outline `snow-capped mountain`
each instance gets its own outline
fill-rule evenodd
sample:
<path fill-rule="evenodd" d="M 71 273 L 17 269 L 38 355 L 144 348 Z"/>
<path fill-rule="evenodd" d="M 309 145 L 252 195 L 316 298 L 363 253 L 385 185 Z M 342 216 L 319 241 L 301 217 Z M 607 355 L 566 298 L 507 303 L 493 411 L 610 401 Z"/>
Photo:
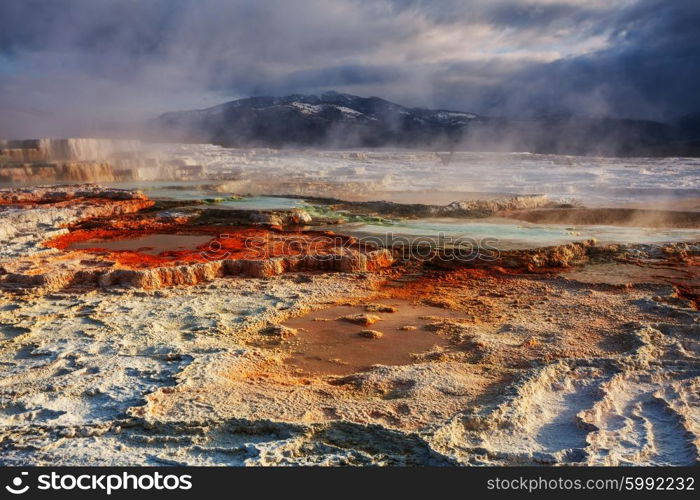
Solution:
<path fill-rule="evenodd" d="M 187 142 L 204 142 L 236 147 L 259 146 L 315 146 L 332 148 L 387 147 L 476 150 L 487 151 L 521 151 L 584 155 L 699 155 L 700 148 L 698 127 L 648 121 L 569 115 L 547 115 L 520 119 L 487 117 L 468 112 L 405 107 L 378 97 L 363 97 L 335 92 L 326 92 L 319 96 L 298 94 L 281 97 L 252 97 L 232 101 L 202 110 L 168 112 L 149 123 L 149 133 L 154 139 Z M 689 124 L 698 122 L 688 119 Z"/>
<path fill-rule="evenodd" d="M 463 130 L 470 122 L 481 119 L 477 114 L 455 111 L 408 108 L 377 97 L 366 98 L 334 92 L 327 92 L 320 95 L 291 95 L 283 97 L 254 97 L 236 100 L 202 110 L 171 112 L 161 115 L 156 121 L 157 128 L 167 136 L 181 140 L 198 140 L 228 145 L 327 145 L 337 147 L 401 145 L 407 146 L 427 143 L 456 141 L 462 134 Z"/>

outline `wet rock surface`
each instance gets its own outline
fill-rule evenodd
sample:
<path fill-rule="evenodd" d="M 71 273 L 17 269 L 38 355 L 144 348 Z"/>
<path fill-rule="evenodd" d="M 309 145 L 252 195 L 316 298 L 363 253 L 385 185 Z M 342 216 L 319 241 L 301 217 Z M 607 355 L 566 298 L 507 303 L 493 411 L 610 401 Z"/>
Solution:
<path fill-rule="evenodd" d="M 379 339 L 383 337 L 384 335 L 381 331 L 375 330 L 371 330 L 367 329 L 369 330 L 363 330 L 358 333 L 358 335 L 364 338 L 373 339 Z"/>

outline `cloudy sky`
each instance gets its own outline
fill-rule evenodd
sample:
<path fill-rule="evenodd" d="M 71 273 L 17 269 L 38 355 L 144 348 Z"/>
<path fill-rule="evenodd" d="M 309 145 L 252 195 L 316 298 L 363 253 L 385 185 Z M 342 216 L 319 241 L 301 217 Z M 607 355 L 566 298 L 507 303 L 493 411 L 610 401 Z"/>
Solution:
<path fill-rule="evenodd" d="M 365 96 L 376 95 L 405 105 L 454 109 L 509 116 L 557 112 L 669 120 L 686 113 L 700 111 L 700 0 L 120 0 L 1 0 L 0 5 L 0 136 L 68 135 L 125 122 L 136 122 L 168 110 L 201 108 L 243 96 L 322 92 L 331 89 Z"/>

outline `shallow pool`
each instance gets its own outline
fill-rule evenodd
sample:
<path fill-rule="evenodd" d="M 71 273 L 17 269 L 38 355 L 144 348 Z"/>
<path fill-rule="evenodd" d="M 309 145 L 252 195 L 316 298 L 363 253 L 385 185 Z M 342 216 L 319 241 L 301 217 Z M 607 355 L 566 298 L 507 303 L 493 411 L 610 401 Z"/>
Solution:
<path fill-rule="evenodd" d="M 67 247 L 72 250 L 78 250 L 97 249 L 113 251 L 132 251 L 152 255 L 158 255 L 165 252 L 180 251 L 188 251 L 195 250 L 200 246 L 205 244 L 211 240 L 213 236 L 207 235 L 165 234 L 150 234 L 122 238 L 100 239 L 96 238 L 74 242 Z"/>
<path fill-rule="evenodd" d="M 331 228 L 338 232 L 364 238 L 396 242 L 398 238 L 416 242 L 425 239 L 440 241 L 445 244 L 458 243 L 461 238 L 466 241 L 491 239 L 490 246 L 505 249 L 531 248 L 563 244 L 594 238 L 602 243 L 625 243 L 648 244 L 678 241 L 691 241 L 700 240 L 700 229 L 677 229 L 624 227 L 618 226 L 597 226 L 543 225 L 519 222 L 508 219 L 499 219 L 495 218 L 474 220 L 440 218 L 403 221 L 389 221 L 380 224 L 372 223 L 355 223 L 345 224 Z"/>
<path fill-rule="evenodd" d="M 213 203 L 218 207 L 228 207 L 243 210 L 288 210 L 302 207 L 306 204 L 302 199 L 267 196 L 252 196 L 234 200 L 228 200 L 220 201 Z"/>

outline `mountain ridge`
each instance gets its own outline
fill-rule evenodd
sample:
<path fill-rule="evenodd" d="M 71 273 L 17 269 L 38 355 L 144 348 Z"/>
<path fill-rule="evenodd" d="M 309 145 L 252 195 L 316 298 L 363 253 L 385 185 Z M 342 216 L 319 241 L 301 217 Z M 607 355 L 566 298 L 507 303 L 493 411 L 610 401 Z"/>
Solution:
<path fill-rule="evenodd" d="M 166 112 L 151 121 L 149 128 L 158 140 L 213 143 L 231 147 L 326 147 L 330 148 L 389 147 L 485 151 L 521 151 L 581 155 L 647 156 L 664 155 L 700 156 L 700 134 L 696 112 L 674 123 L 604 117 L 592 117 L 573 115 L 555 115 L 526 118 L 490 117 L 471 112 L 444 109 L 410 108 L 375 96 L 363 97 L 331 91 L 319 94 L 293 94 L 285 96 L 255 96 L 230 101 L 204 109 Z"/>

